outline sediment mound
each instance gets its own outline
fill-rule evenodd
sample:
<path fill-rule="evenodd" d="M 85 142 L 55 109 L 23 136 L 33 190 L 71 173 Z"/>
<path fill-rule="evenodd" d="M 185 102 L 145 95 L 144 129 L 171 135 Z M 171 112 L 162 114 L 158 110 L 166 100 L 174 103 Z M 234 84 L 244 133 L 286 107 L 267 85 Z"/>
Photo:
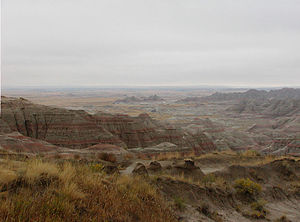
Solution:
<path fill-rule="evenodd" d="M 99 144 L 83 149 L 84 151 L 95 152 L 114 153 L 112 154 L 124 154 L 129 153 L 123 148 L 115 145 L 109 144 Z"/>
<path fill-rule="evenodd" d="M 64 149 L 54 145 L 48 143 L 44 141 L 35 139 L 28 137 L 16 132 L 13 133 L 0 135 L 0 141 L 1 147 L 3 150 L 15 152 L 20 153 L 35 153 L 56 152 L 63 151 Z"/>

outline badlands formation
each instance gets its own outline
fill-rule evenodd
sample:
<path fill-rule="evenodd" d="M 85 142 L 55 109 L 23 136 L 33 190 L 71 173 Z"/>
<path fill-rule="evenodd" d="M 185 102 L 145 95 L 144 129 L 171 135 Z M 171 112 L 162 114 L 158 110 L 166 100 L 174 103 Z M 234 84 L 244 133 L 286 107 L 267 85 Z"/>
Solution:
<path fill-rule="evenodd" d="M 202 133 L 190 133 L 169 125 L 163 125 L 154 120 L 146 114 L 141 114 L 136 117 L 131 117 L 127 115 L 115 115 L 99 112 L 93 115 L 89 114 L 82 110 L 69 110 L 62 108 L 56 108 L 34 104 L 27 100 L 22 98 L 17 99 L 15 98 L 2 97 L 2 111 L 1 130 L 6 137 L 8 132 L 11 138 L 16 138 L 10 134 L 18 135 L 24 139 L 41 140 L 60 148 L 79 149 L 87 148 L 99 144 L 111 144 L 117 147 L 129 150 L 133 148 L 142 152 L 148 148 L 154 147 L 162 143 L 168 142 L 174 144 L 170 150 L 162 150 L 165 151 L 177 151 L 186 150 L 190 151 L 194 150 L 200 153 L 216 150 L 212 141 Z M 1 146 L 9 150 L 9 143 Z M 45 147 L 41 143 L 41 153 Z"/>
<path fill-rule="evenodd" d="M 0 221 L 150 221 L 223 222 L 252 221 L 295 222 L 300 221 L 300 93 L 299 89 L 223 91 L 219 92 L 191 90 L 168 90 L 160 90 L 159 96 L 153 96 L 153 91 L 123 92 L 93 90 L 85 95 L 79 96 L 76 91 L 71 93 L 43 92 L 39 95 L 25 91 L 20 98 L 11 92 L 2 99 L 0 126 Z"/>

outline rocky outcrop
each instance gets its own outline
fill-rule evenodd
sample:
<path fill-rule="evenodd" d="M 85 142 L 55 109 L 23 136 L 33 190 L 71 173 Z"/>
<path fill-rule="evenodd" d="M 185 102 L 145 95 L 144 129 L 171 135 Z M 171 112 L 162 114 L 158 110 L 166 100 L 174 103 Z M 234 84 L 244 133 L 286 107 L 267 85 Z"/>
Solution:
<path fill-rule="evenodd" d="M 197 179 L 197 180 L 202 178 L 204 175 L 204 174 L 201 169 L 197 166 L 195 165 L 194 161 L 190 159 L 186 159 L 186 160 L 178 162 L 175 162 L 170 171 L 171 174 L 178 175 L 182 175 L 185 177 Z"/>
<path fill-rule="evenodd" d="M 276 117 L 287 116 L 291 116 L 295 114 L 300 113 L 300 99 L 273 99 L 269 100 L 251 99 L 245 99 L 234 105 L 228 108 L 227 111 L 230 111 L 238 113 L 245 113 L 262 114 L 268 116 Z"/>
<path fill-rule="evenodd" d="M 242 100 L 247 99 L 245 100 L 252 99 L 258 100 L 275 99 L 279 100 L 294 99 L 299 99 L 300 97 L 300 89 L 288 88 L 282 88 L 282 89 L 266 91 L 267 90 L 261 90 L 251 89 L 245 92 L 231 93 L 216 93 L 210 96 L 205 97 L 205 99 L 209 99 L 211 101 L 238 100 Z"/>
<path fill-rule="evenodd" d="M 118 167 L 115 165 L 110 163 L 106 163 L 103 167 L 103 169 L 102 169 L 105 173 L 110 174 L 118 174 L 120 173 Z"/>
<path fill-rule="evenodd" d="M 161 164 L 157 161 L 152 161 L 149 165 L 147 169 L 151 171 L 156 171 L 154 172 L 162 170 L 162 168 Z"/>
<path fill-rule="evenodd" d="M 190 159 L 187 159 L 182 163 L 177 164 L 173 167 L 180 169 L 189 170 L 193 170 L 200 169 L 199 167 L 195 166 L 195 165 L 194 161 Z"/>
<path fill-rule="evenodd" d="M 133 171 L 132 172 L 133 175 L 144 176 L 148 176 L 148 172 L 145 166 L 146 165 L 144 165 L 141 163 L 137 163 L 137 164 Z"/>
<path fill-rule="evenodd" d="M 121 145 L 125 146 L 125 144 L 115 136 L 96 123 L 96 122 L 92 116 L 83 111 L 74 111 L 34 104 L 25 99 L 3 98 L 2 101 L 2 120 L 5 121 L 12 131 L 16 131 L 28 137 L 43 140 L 58 146 L 73 148 L 84 148 L 101 143 Z"/>
<path fill-rule="evenodd" d="M 283 89 L 275 90 L 269 90 L 271 91 L 261 90 L 251 89 L 245 92 L 241 92 L 223 93 L 217 92 L 209 96 L 201 97 L 188 97 L 184 99 L 177 101 L 178 103 L 201 102 L 205 102 L 210 101 L 208 102 L 217 101 L 228 101 L 233 100 L 237 101 L 246 100 L 258 100 L 263 101 L 276 99 L 274 100 L 296 100 L 300 99 L 300 89 L 288 88 L 281 88 Z"/>
<path fill-rule="evenodd" d="M 116 104 L 123 103 L 140 103 L 145 102 L 149 103 L 158 102 L 164 101 L 165 100 L 160 97 L 156 95 L 150 95 L 152 96 L 138 98 L 138 97 L 135 96 L 127 97 L 123 99 L 116 100 L 114 103 Z"/>
<path fill-rule="evenodd" d="M 270 154 L 277 155 L 287 155 L 300 156 L 300 135 L 293 137 L 282 138 L 278 138 L 272 141 L 274 142 L 268 146 L 270 147 L 265 148 L 260 152 Z"/>

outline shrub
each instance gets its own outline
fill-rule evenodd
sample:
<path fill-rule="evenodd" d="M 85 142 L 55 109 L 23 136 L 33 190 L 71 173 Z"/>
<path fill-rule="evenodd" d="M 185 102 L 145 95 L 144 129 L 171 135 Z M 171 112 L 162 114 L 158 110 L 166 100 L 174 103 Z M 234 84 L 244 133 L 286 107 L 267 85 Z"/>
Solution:
<path fill-rule="evenodd" d="M 200 212 L 206 216 L 208 216 L 208 218 L 211 214 L 209 205 L 206 203 L 202 204 L 198 209 L 199 213 Z"/>
<path fill-rule="evenodd" d="M 245 216 L 256 219 L 265 219 L 265 214 L 261 212 L 257 211 L 254 211 L 249 214 L 245 214 Z"/>
<path fill-rule="evenodd" d="M 280 218 L 275 220 L 274 222 L 293 222 L 289 220 L 286 216 L 283 216 L 281 217 Z"/>
<path fill-rule="evenodd" d="M 201 181 L 205 186 L 209 184 L 214 183 L 216 180 L 216 178 L 214 174 L 208 174 L 204 176 Z"/>
<path fill-rule="evenodd" d="M 61 159 L 61 155 L 58 153 L 57 152 L 54 156 L 55 159 Z"/>
<path fill-rule="evenodd" d="M 78 154 L 74 154 L 74 158 L 75 160 L 79 160 L 80 159 L 80 155 Z"/>
<path fill-rule="evenodd" d="M 134 155 L 130 153 L 126 153 L 124 156 L 125 161 L 126 160 L 130 160 L 134 158 Z"/>
<path fill-rule="evenodd" d="M 98 173 L 102 172 L 102 171 L 104 167 L 101 163 L 96 163 L 98 164 L 94 164 L 90 165 L 90 169 L 91 168 L 93 172 L 98 172 Z"/>
<path fill-rule="evenodd" d="M 114 154 L 110 153 L 99 153 L 98 156 L 99 159 L 110 162 L 115 163 L 117 160 L 116 156 Z"/>
<path fill-rule="evenodd" d="M 208 204 L 206 203 L 203 204 L 197 209 L 198 211 L 214 221 L 219 222 L 223 222 L 223 220 L 219 214 L 215 211 L 211 211 L 211 210 Z"/>
<path fill-rule="evenodd" d="M 243 178 L 235 180 L 234 185 L 234 187 L 238 193 L 248 196 L 252 196 L 256 195 L 260 193 L 262 189 L 261 185 L 254 182 L 248 178 L 246 179 Z"/>
<path fill-rule="evenodd" d="M 182 198 L 178 197 L 175 197 L 174 200 L 174 204 L 177 209 L 181 211 L 183 211 L 186 207 L 184 202 Z"/>
<path fill-rule="evenodd" d="M 217 187 L 222 189 L 226 189 L 227 188 L 227 184 L 224 178 L 217 176 L 216 176 L 213 174 L 208 174 L 204 176 L 201 180 L 201 184 L 207 187 Z"/>
<path fill-rule="evenodd" d="M 260 153 L 258 151 L 254 150 L 247 150 L 241 154 L 243 155 L 241 156 L 250 157 L 255 157 L 260 156 Z"/>
<path fill-rule="evenodd" d="M 262 213 L 266 213 L 266 211 L 264 207 L 266 203 L 266 201 L 262 199 L 261 199 L 257 201 L 252 203 L 251 205 L 251 209 Z"/>
<path fill-rule="evenodd" d="M 223 222 L 223 220 L 221 216 L 215 211 L 213 212 L 212 213 L 210 217 L 213 221 L 218 222 Z"/>

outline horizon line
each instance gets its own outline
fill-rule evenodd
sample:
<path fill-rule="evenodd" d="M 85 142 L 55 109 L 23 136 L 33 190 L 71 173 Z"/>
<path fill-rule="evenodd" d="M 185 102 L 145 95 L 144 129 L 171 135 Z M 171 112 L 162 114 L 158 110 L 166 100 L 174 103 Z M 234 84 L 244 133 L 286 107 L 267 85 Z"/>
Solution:
<path fill-rule="evenodd" d="M 127 85 L 39 85 L 23 86 L 19 85 L 1 86 L 1 89 L 9 90 L 12 89 L 61 89 L 85 88 L 152 88 L 150 87 L 157 88 L 174 88 L 178 87 L 185 88 L 211 88 L 209 89 L 218 88 L 233 88 L 237 89 L 242 88 L 244 89 L 251 88 L 300 88 L 300 85 L 246 85 L 242 85 L 244 84 L 237 85 L 233 85 L 223 84 L 225 85 L 218 84 L 214 85 L 210 84 L 192 85 L 188 84 L 176 84 L 172 85 L 162 84 L 151 84 L 147 85 L 145 84 L 129 85 L 125 84 Z"/>

